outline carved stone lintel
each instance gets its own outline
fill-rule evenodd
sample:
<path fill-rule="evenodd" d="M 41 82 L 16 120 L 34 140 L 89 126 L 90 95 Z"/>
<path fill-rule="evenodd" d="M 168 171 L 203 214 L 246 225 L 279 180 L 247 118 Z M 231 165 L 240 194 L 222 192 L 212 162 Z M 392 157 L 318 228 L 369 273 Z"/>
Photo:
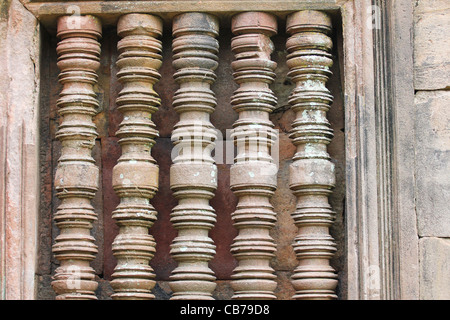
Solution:
<path fill-rule="evenodd" d="M 329 233 L 329 229 L 333 222 L 335 215 L 327 200 L 335 184 L 334 166 L 327 151 L 327 146 L 333 137 L 333 133 L 326 116 L 333 99 L 326 85 L 333 62 L 331 53 L 332 41 L 329 35 L 331 31 L 331 18 L 321 11 L 301 11 L 289 15 L 287 19 L 287 31 L 290 35 L 286 45 L 288 51 L 287 64 L 290 69 L 289 75 L 296 85 L 289 99 L 292 110 L 296 113 L 296 118 L 292 125 L 291 139 L 297 148 L 290 170 L 290 187 L 297 198 L 297 206 L 292 216 L 296 225 L 299 229 L 293 245 L 299 264 L 292 277 L 292 282 L 296 292 L 293 299 L 336 299 L 337 276 L 329 261 L 336 250 L 334 240 Z"/>
<path fill-rule="evenodd" d="M 118 79 L 123 85 L 116 102 L 119 110 L 123 113 L 123 119 L 116 134 L 122 149 L 122 154 L 113 170 L 113 187 L 121 201 L 113 213 L 113 217 L 119 227 L 119 232 L 112 245 L 113 254 L 117 259 L 117 264 L 112 275 L 111 285 L 115 292 L 112 296 L 113 299 L 153 299 L 154 295 L 151 292 L 155 284 L 153 270 L 149 264 L 154 255 L 156 246 L 153 236 L 149 234 L 149 230 L 156 220 L 157 212 L 150 203 L 158 188 L 158 176 L 159 168 L 151 155 L 151 149 L 158 134 L 151 117 L 160 104 L 160 99 L 152 87 L 160 78 L 158 71 L 162 63 L 161 51 L 162 47 L 161 41 L 156 39 L 162 35 L 162 20 L 158 17 L 146 14 L 126 14 L 119 19 L 117 29 L 121 39 L 118 44 Z"/>
<path fill-rule="evenodd" d="M 63 16 L 58 19 L 57 35 L 61 40 L 57 45 L 58 60 L 57 64 L 61 72 L 59 76 L 60 82 L 63 86 L 57 105 L 61 121 L 56 136 L 60 141 L 62 146 L 61 155 L 58 162 L 55 178 L 55 185 L 57 197 L 62 201 L 53 217 L 61 233 L 56 237 L 53 252 L 61 264 L 56 270 L 52 286 L 57 295 L 56 299 L 96 299 L 95 292 L 97 284 L 94 271 L 90 264 L 97 252 L 97 247 L 90 231 L 97 216 L 90 202 L 98 188 L 98 180 L 99 172 L 91 153 L 97 135 L 96 128 L 92 120 L 98 108 L 98 103 L 93 87 L 97 81 L 96 71 L 100 65 L 100 44 L 97 39 L 101 36 L 101 25 L 99 19 L 93 16 Z"/>
<path fill-rule="evenodd" d="M 174 77 L 180 87 L 174 94 L 173 106 L 181 118 L 174 128 L 172 135 L 176 156 L 170 170 L 170 184 L 178 204 L 172 211 L 171 221 L 178 234 L 171 246 L 171 256 L 179 263 L 170 276 L 170 286 L 174 293 L 171 299 L 212 299 L 212 293 L 216 286 L 214 272 L 209 268 L 208 264 L 215 254 L 215 246 L 208 233 L 216 221 L 216 213 L 209 203 L 217 186 L 217 169 L 211 154 L 216 138 L 216 132 L 210 121 L 210 116 L 216 105 L 215 96 L 210 87 L 216 78 L 214 71 L 218 65 L 218 42 L 215 38 L 219 30 L 218 19 L 210 14 L 200 13 L 185 13 L 175 17 L 173 21 L 173 65 L 176 70 Z"/>
<path fill-rule="evenodd" d="M 236 210 L 232 215 L 233 222 L 239 232 L 231 247 L 231 251 L 239 263 L 232 276 L 233 299 L 275 299 L 274 291 L 277 285 L 270 263 L 276 249 L 274 241 L 269 232 L 276 222 L 276 215 L 270 202 L 277 185 L 277 167 L 271 156 L 271 150 L 276 138 L 276 132 L 272 123 L 269 119 L 269 113 L 275 109 L 277 100 L 269 86 L 274 80 L 276 63 L 269 59 L 274 47 L 269 37 L 277 33 L 277 18 L 269 13 L 257 12 L 245 12 L 234 16 L 232 20 L 232 31 L 236 35 L 232 40 L 231 46 L 236 58 L 232 64 L 234 79 L 239 85 L 231 100 L 234 110 L 239 113 L 239 119 L 234 123 L 232 136 L 237 146 L 237 153 L 230 175 L 230 185 L 239 200 Z"/>

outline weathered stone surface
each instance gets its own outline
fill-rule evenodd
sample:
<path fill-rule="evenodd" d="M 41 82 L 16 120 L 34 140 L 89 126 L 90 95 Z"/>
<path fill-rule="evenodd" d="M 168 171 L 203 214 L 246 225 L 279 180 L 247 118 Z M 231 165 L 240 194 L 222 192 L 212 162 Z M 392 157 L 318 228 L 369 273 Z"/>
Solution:
<path fill-rule="evenodd" d="M 37 291 L 36 289 L 37 294 L 35 298 L 35 299 L 40 300 L 54 300 L 56 296 L 56 295 L 53 289 L 52 291 L 51 285 L 52 277 L 51 275 L 42 275 L 36 277 L 37 282 L 36 287 Z"/>
<path fill-rule="evenodd" d="M 170 246 L 172 241 L 176 235 L 176 231 L 170 221 L 170 214 L 172 209 L 176 206 L 177 202 L 170 189 L 170 173 L 171 157 L 172 143 L 170 138 L 160 138 L 156 139 L 156 144 L 152 149 L 152 153 L 159 166 L 159 189 L 155 196 L 151 201 L 158 213 L 158 219 L 150 230 L 156 241 L 156 252 L 154 257 L 150 263 L 155 271 L 157 280 L 168 280 L 171 272 L 176 266 L 176 262 L 172 258 L 170 254 Z M 156 299 L 158 299 L 156 288 L 155 291 Z M 167 291 L 171 292 L 169 288 L 167 283 Z"/>
<path fill-rule="evenodd" d="M 294 221 L 291 216 L 291 213 L 295 211 L 296 203 L 296 198 L 289 189 L 289 185 L 285 182 L 289 180 L 289 166 L 293 162 L 284 158 L 280 159 L 278 175 L 278 187 L 272 198 L 272 202 L 274 205 L 274 209 L 277 214 L 277 222 L 275 226 L 271 231 L 271 234 L 277 245 L 277 249 L 275 253 L 275 257 L 272 261 L 272 265 L 275 270 L 279 270 L 286 271 L 295 269 L 297 265 L 297 260 L 293 249 L 292 244 L 297 233 L 298 228 L 294 225 Z M 294 153 L 293 151 L 291 157 L 287 158 L 290 159 Z"/>
<path fill-rule="evenodd" d="M 427 90 L 440 89 L 450 87 L 450 62 L 448 58 L 450 55 L 450 39 L 449 35 L 450 29 L 450 8 L 448 0 L 415 0 L 414 19 L 414 81 L 416 90 Z"/>
<path fill-rule="evenodd" d="M 112 243 L 119 229 L 112 217 L 112 213 L 120 202 L 119 198 L 114 191 L 112 184 L 112 174 L 113 168 L 121 154 L 121 150 L 116 137 L 105 137 L 101 139 L 101 146 L 102 158 L 101 165 L 102 169 L 101 174 L 102 178 L 101 183 L 103 187 L 103 222 L 104 226 L 103 245 L 103 277 L 108 280 L 110 280 L 113 270 L 116 264 L 116 260 L 112 252 Z"/>
<path fill-rule="evenodd" d="M 275 294 L 278 300 L 292 300 L 292 298 L 295 294 L 295 291 L 293 287 L 291 282 L 292 272 L 290 271 L 278 271 L 276 272 L 277 280 L 277 289 L 275 290 Z"/>
<path fill-rule="evenodd" d="M 228 281 L 217 281 L 217 286 L 214 292 L 213 293 L 213 297 L 217 300 L 230 300 L 233 294 L 233 291 L 231 287 L 231 281 L 227 280 Z"/>
<path fill-rule="evenodd" d="M 170 286 L 174 293 L 171 299 L 212 300 L 216 277 L 208 265 L 216 253 L 216 247 L 208 232 L 216 224 L 216 212 L 209 202 L 217 188 L 217 167 L 211 154 L 217 138 L 216 130 L 210 121 L 210 116 L 217 104 L 214 92 L 209 88 L 216 78 L 214 71 L 218 65 L 219 42 L 215 39 L 219 33 L 219 21 L 217 17 L 207 14 L 194 12 L 180 14 L 174 18 L 172 31 L 173 37 L 172 47 L 173 55 L 174 77 L 179 86 L 173 97 L 173 107 L 180 117 L 172 133 L 172 140 L 175 148 L 173 162 L 170 171 L 170 185 L 174 196 L 178 201 L 178 205 L 172 209 L 171 221 L 178 232 L 172 243 L 170 253 L 178 265 L 172 272 L 170 278 Z"/>
<path fill-rule="evenodd" d="M 96 257 L 91 263 L 92 268 L 95 270 L 96 275 L 102 275 L 104 267 L 104 227 L 103 206 L 104 202 L 103 195 L 103 181 L 99 179 L 99 189 L 95 194 L 92 200 L 92 205 L 97 215 L 97 220 L 93 224 L 91 232 L 92 235 L 95 239 L 95 243 L 98 247 L 98 251 Z M 92 150 L 92 156 L 101 174 L 102 170 L 101 140 L 96 140 L 94 146 Z"/>
<path fill-rule="evenodd" d="M 54 157 L 52 147 L 51 120 L 51 100 L 56 101 L 59 90 L 55 91 L 56 86 L 52 85 L 47 81 L 42 81 L 40 91 L 40 162 L 40 199 L 38 229 L 38 252 L 36 273 L 40 275 L 51 274 L 51 266 L 52 254 L 51 250 L 52 240 L 51 233 L 53 212 L 52 207 L 53 203 L 52 198 L 53 188 L 52 184 L 53 176 L 53 165 L 52 160 Z M 47 61 L 52 61 L 56 60 L 56 39 L 51 37 L 43 30 L 41 35 L 43 43 L 47 43 L 47 45 L 42 47 L 41 52 L 41 60 Z M 57 79 L 58 71 L 56 64 L 52 64 L 52 66 L 42 68 L 41 73 L 41 78 L 46 79 Z M 52 94 L 56 91 L 55 95 Z"/>
<path fill-rule="evenodd" d="M 123 87 L 116 101 L 119 110 L 124 115 L 116 135 L 122 148 L 122 154 L 113 170 L 112 179 L 113 187 L 121 201 L 113 213 L 113 217 L 119 227 L 119 232 L 112 245 L 112 249 L 117 261 L 117 265 L 112 276 L 113 280 L 111 284 L 115 292 L 112 296 L 113 299 L 153 299 L 155 295 L 151 291 L 155 284 L 155 274 L 148 262 L 154 257 L 156 243 L 153 236 L 148 233 L 157 218 L 157 212 L 150 203 L 158 188 L 159 167 L 151 154 L 151 149 L 155 143 L 158 132 L 151 118 L 160 105 L 160 98 L 152 87 L 160 78 L 158 70 L 162 63 L 161 51 L 163 46 L 158 38 L 162 35 L 162 20 L 156 16 L 144 14 L 129 14 L 121 17 L 118 22 L 118 33 L 122 38 L 118 43 L 119 57 L 117 63 L 119 70 L 117 76 Z"/>
<path fill-rule="evenodd" d="M 61 233 L 56 237 L 52 248 L 55 258 L 59 260 L 60 266 L 56 269 L 52 286 L 57 294 L 57 299 L 97 299 L 94 292 L 98 286 L 95 277 L 95 271 L 90 264 L 98 252 L 94 237 L 90 233 L 94 222 L 99 220 L 91 201 L 99 187 L 98 181 L 99 170 L 92 155 L 92 149 L 95 145 L 97 136 L 96 127 L 92 120 L 99 106 L 94 89 L 98 77 L 96 71 L 100 65 L 100 44 L 97 40 L 101 37 L 102 26 L 99 19 L 93 16 L 79 16 L 72 19 L 69 15 L 58 18 L 57 36 L 60 40 L 57 47 L 58 59 L 57 65 L 60 70 L 59 81 L 63 86 L 57 104 L 60 121 L 56 137 L 61 143 L 61 151 L 54 179 L 54 187 L 61 202 L 54 215 L 54 220 Z"/>
<path fill-rule="evenodd" d="M 37 231 L 39 199 L 39 96 L 40 77 L 39 54 L 40 50 L 39 23 L 31 13 L 26 10 L 18 0 L 9 0 L 0 2 L 0 169 L 0 284 L 0 299 L 34 299 L 37 238 Z"/>
<path fill-rule="evenodd" d="M 335 218 L 335 214 L 328 200 L 335 185 L 335 166 L 326 148 L 334 135 L 327 117 L 333 97 L 325 84 L 331 75 L 331 68 L 333 61 L 331 52 L 333 45 L 332 39 L 329 35 L 331 31 L 331 17 L 323 12 L 311 10 L 294 12 L 287 17 L 286 30 L 290 36 L 286 43 L 288 54 L 286 62 L 290 69 L 289 74 L 296 85 L 289 99 L 289 103 L 296 116 L 292 126 L 290 137 L 297 149 L 290 167 L 289 187 L 297 198 L 297 205 L 292 217 L 299 230 L 293 242 L 293 247 L 299 263 L 292 277 L 292 282 L 295 292 L 293 299 L 336 299 L 337 275 L 330 262 L 336 250 L 336 244 L 329 232 Z"/>
<path fill-rule="evenodd" d="M 419 236 L 446 237 L 450 237 L 450 212 L 448 202 L 450 198 L 450 110 L 450 91 L 434 91 L 432 92 L 418 92 L 415 97 L 416 157 L 416 199 Z"/>
<path fill-rule="evenodd" d="M 428 300 L 450 299 L 450 239 L 426 237 L 419 240 L 420 276 L 420 298 Z"/>
<path fill-rule="evenodd" d="M 239 199 L 236 209 L 232 214 L 234 225 L 239 232 L 231 246 L 231 251 L 240 264 L 234 269 L 232 286 L 234 291 L 233 299 L 275 299 L 276 277 L 270 263 L 276 252 L 276 245 L 269 231 L 274 227 L 277 219 L 270 200 L 276 189 L 277 164 L 272 156 L 271 151 L 278 138 L 272 122 L 266 120 L 276 107 L 277 100 L 273 92 L 269 87 L 276 75 L 274 71 L 277 65 L 271 58 L 274 47 L 270 37 L 277 33 L 277 21 L 274 15 L 258 12 L 245 12 L 234 16 L 232 20 L 232 30 L 235 35 L 230 43 L 236 59 L 232 64 L 234 80 L 239 86 L 231 98 L 233 109 L 239 114 L 239 118 L 233 125 L 232 137 L 237 149 L 235 161 L 230 170 L 230 187 Z"/>
<path fill-rule="evenodd" d="M 386 110 L 394 110 L 395 118 L 392 125 L 397 131 L 392 143 L 395 147 L 394 158 L 397 164 L 395 180 L 397 185 L 394 197 L 397 208 L 398 225 L 394 249 L 398 257 L 398 268 L 399 272 L 395 271 L 398 281 L 398 290 L 391 295 L 399 299 L 410 300 L 419 299 L 419 269 L 418 246 L 417 217 L 415 207 L 415 177 L 412 169 L 415 163 L 415 140 L 410 138 L 415 130 L 414 124 L 415 120 L 411 115 L 411 108 L 414 104 L 414 39 L 413 35 L 414 7 L 414 1 L 391 1 L 385 3 L 388 5 L 387 10 L 392 16 L 389 27 L 390 33 L 389 42 L 392 46 L 391 50 L 393 54 L 390 59 L 392 71 L 390 76 L 393 92 Z M 404 128 L 411 128 L 409 131 Z"/>
<path fill-rule="evenodd" d="M 96 291 L 96 296 L 97 296 L 99 300 L 112 300 L 111 296 L 114 294 L 114 291 L 111 286 L 110 281 L 105 280 L 98 278 L 96 278 L 96 279 L 98 283 L 98 287 Z"/>
<path fill-rule="evenodd" d="M 230 164 L 218 164 L 218 191 L 211 200 L 211 206 L 216 209 L 217 221 L 213 229 L 211 229 L 210 235 L 216 245 L 216 254 L 210 263 L 211 268 L 215 273 L 218 279 L 230 279 L 233 270 L 236 266 L 237 262 L 233 257 L 230 251 L 230 247 L 233 239 L 237 234 L 237 230 L 232 225 L 231 213 L 233 212 L 236 207 L 237 201 L 236 197 L 229 188 L 230 184 Z M 215 290 L 220 292 L 220 286 Z"/>

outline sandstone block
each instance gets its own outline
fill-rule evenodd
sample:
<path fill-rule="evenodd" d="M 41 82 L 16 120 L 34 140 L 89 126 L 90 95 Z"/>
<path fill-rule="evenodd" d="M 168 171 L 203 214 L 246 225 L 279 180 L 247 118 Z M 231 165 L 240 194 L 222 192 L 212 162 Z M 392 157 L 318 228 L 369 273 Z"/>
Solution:
<path fill-rule="evenodd" d="M 438 91 L 434 92 L 421 92 L 417 93 L 415 98 L 416 118 L 416 187 L 417 192 L 416 199 L 418 222 L 419 236 L 450 237 L 450 214 L 448 204 L 448 200 L 450 197 L 450 121 L 450 108 L 447 107 L 450 103 L 450 92 L 446 91 Z"/>
<path fill-rule="evenodd" d="M 447 0 L 418 0 L 414 10 L 414 64 L 415 88 L 418 90 L 429 90 L 446 88 L 450 86 L 450 62 L 448 58 L 450 54 L 450 39 L 448 35 L 450 28 L 450 7 Z"/>
<path fill-rule="evenodd" d="M 445 300 L 450 299 L 450 239 L 432 238 L 426 238 L 419 239 L 420 263 L 420 298 L 426 300 Z"/>

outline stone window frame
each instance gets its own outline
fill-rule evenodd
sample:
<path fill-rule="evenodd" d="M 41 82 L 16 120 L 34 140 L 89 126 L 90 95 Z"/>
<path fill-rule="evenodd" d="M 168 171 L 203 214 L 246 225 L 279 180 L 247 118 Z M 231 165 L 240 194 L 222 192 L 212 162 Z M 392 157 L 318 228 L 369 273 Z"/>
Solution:
<path fill-rule="evenodd" d="M 57 17 L 68 13 L 68 7 L 75 4 L 81 7 L 81 14 L 92 14 L 101 17 L 106 24 L 114 24 L 120 14 L 134 12 L 155 13 L 168 20 L 175 14 L 187 11 L 209 12 L 227 16 L 242 11 L 269 11 L 281 17 L 293 11 L 308 9 L 339 11 L 342 18 L 342 42 L 344 57 L 344 91 L 346 151 L 346 205 L 345 209 L 347 266 L 341 278 L 347 287 L 347 299 L 419 299 L 418 241 L 414 201 L 414 177 L 410 169 L 414 164 L 414 144 L 411 133 L 414 128 L 414 122 L 409 109 L 414 105 L 412 32 L 413 28 L 413 13 L 412 2 L 388 0 L 248 1 L 223 1 L 219 7 L 215 1 L 162 1 L 100 1 L 68 2 L 64 1 L 43 3 L 25 0 L 9 0 L 0 6 L 0 15 L 9 14 L 0 26 L 3 58 L 0 64 L 1 100 L 6 102 L 0 113 L 1 124 L 0 137 L 2 144 L 0 163 L 1 206 L 0 223 L 0 243 L 2 247 L 0 261 L 1 299 L 36 299 L 35 273 L 37 256 L 39 199 L 39 73 L 40 31 L 41 25 L 53 29 Z"/>

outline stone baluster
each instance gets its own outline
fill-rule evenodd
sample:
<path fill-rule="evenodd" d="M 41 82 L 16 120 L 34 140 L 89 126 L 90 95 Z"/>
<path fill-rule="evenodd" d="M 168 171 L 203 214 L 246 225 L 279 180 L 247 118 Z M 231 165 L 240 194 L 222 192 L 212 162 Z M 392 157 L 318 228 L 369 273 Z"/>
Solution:
<path fill-rule="evenodd" d="M 58 162 L 55 178 L 55 187 L 58 197 L 61 201 L 54 216 L 55 222 L 61 233 L 56 237 L 53 247 L 53 252 L 60 265 L 56 270 L 52 284 L 58 299 L 96 299 L 95 292 L 97 285 L 94 269 L 90 266 L 90 262 L 95 258 L 97 251 L 94 237 L 91 236 L 90 231 L 97 216 L 91 204 L 91 200 L 98 188 L 98 169 L 91 154 L 97 134 L 93 119 L 99 106 L 93 87 L 97 81 L 96 71 L 100 65 L 100 44 L 98 40 L 101 36 L 101 23 L 95 16 L 63 16 L 58 19 L 57 26 L 57 36 L 60 40 L 57 47 L 58 60 L 57 64 L 60 70 L 59 80 L 63 87 L 57 102 L 58 111 L 61 118 L 60 124 L 56 136 L 62 144 L 61 155 Z"/>
<path fill-rule="evenodd" d="M 333 98 L 325 84 L 331 75 L 330 68 L 333 63 L 331 52 L 332 47 L 331 30 L 331 19 L 326 13 L 306 10 L 290 14 L 287 19 L 287 31 L 290 35 L 286 44 L 288 53 L 287 64 L 290 70 L 289 74 L 296 86 L 289 99 L 292 110 L 297 114 L 292 126 L 291 139 L 297 148 L 290 170 L 290 187 L 297 198 L 297 206 L 292 216 L 298 229 L 293 245 L 299 263 L 292 277 L 292 281 L 295 291 L 294 299 L 336 299 L 337 276 L 329 261 L 336 250 L 334 239 L 328 234 L 335 215 L 327 200 L 335 184 L 334 166 L 327 151 L 327 146 L 333 137 L 333 133 L 326 116 Z"/>
<path fill-rule="evenodd" d="M 174 96 L 173 105 L 180 118 L 173 131 L 172 140 L 174 144 L 173 161 L 170 171 L 170 184 L 178 204 L 172 211 L 171 221 L 178 234 L 171 246 L 171 254 L 178 264 L 170 276 L 170 286 L 173 292 L 172 299 L 211 299 L 216 285 L 214 272 L 209 268 L 208 264 L 215 254 L 215 246 L 208 233 L 216 221 L 216 213 L 209 203 L 217 186 L 217 169 L 211 154 L 216 138 L 216 131 L 210 121 L 210 116 L 216 105 L 216 98 L 210 87 L 216 78 L 214 71 L 218 65 L 218 42 L 215 38 L 219 30 L 218 19 L 210 14 L 200 13 L 184 13 L 175 17 L 173 21 L 173 65 L 176 70 L 174 77 L 179 86 Z"/>
<path fill-rule="evenodd" d="M 117 260 L 117 264 L 112 275 L 111 285 L 115 292 L 112 296 L 113 299 L 153 299 L 152 290 L 155 284 L 155 275 L 149 263 L 155 252 L 155 242 L 153 236 L 148 233 L 155 221 L 158 214 L 150 202 L 158 189 L 158 178 L 159 168 L 150 153 L 158 133 L 151 119 L 153 114 L 158 108 L 160 104 L 160 99 L 152 87 L 160 78 L 158 71 L 162 63 L 162 43 L 157 38 L 162 35 L 162 20 L 158 17 L 146 14 L 128 14 L 120 17 L 117 27 L 118 35 L 123 38 L 118 42 L 118 80 L 124 85 L 116 101 L 119 110 L 123 115 L 123 119 L 116 134 L 122 149 L 122 154 L 113 170 L 113 187 L 120 199 L 120 203 L 112 214 L 119 227 L 119 232 L 112 245 L 113 253 Z"/>
<path fill-rule="evenodd" d="M 237 153 L 230 175 L 230 185 L 239 200 L 236 210 L 232 215 L 233 222 L 239 232 L 231 247 L 231 251 L 239 263 L 232 276 L 233 299 L 275 299 L 274 291 L 277 285 L 270 263 L 276 249 L 274 241 L 269 233 L 276 223 L 276 215 L 270 202 L 277 185 L 277 166 L 271 156 L 271 150 L 276 138 L 276 132 L 272 123 L 269 119 L 269 114 L 276 108 L 277 100 L 269 86 L 274 81 L 276 64 L 270 57 L 274 48 L 270 38 L 277 33 L 277 18 L 269 13 L 257 12 L 245 12 L 234 16 L 232 20 L 232 31 L 236 36 L 232 39 L 231 46 L 236 59 L 232 64 L 234 80 L 240 85 L 233 95 L 231 101 L 234 110 L 239 113 L 239 118 L 233 125 L 232 137 L 237 146 Z"/>

